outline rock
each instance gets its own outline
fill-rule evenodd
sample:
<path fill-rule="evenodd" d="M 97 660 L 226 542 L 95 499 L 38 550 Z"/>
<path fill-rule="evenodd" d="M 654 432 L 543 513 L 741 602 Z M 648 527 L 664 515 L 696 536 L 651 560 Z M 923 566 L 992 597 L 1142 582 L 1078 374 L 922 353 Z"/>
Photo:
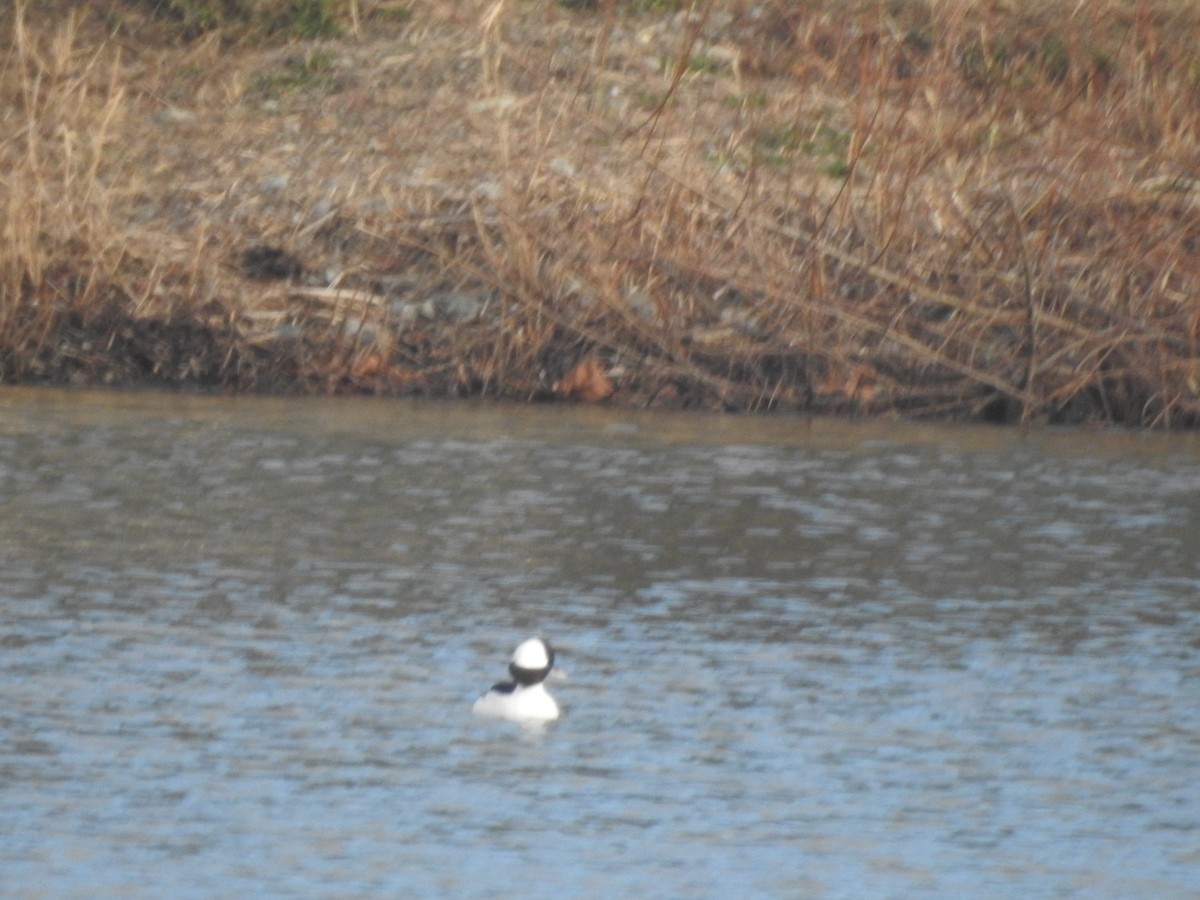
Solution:
<path fill-rule="evenodd" d="M 764 328 L 760 321 L 744 309 L 728 307 L 721 311 L 719 318 L 721 325 L 747 337 L 758 339 L 762 339 L 766 336 Z"/>
<path fill-rule="evenodd" d="M 421 313 L 425 318 L 456 322 L 472 321 L 480 318 L 487 304 L 487 299 L 454 291 L 443 291 L 430 294 L 421 305 Z"/>
<path fill-rule="evenodd" d="M 658 317 L 657 308 L 652 298 L 643 290 L 635 287 L 626 294 L 626 301 L 633 312 L 642 319 L 648 321 L 656 321 Z"/>
<path fill-rule="evenodd" d="M 302 329 L 297 325 L 293 323 L 281 323 L 275 329 L 274 335 L 277 339 L 290 341 L 299 339 L 302 335 Z"/>
<path fill-rule="evenodd" d="M 555 157 L 547 164 L 550 171 L 564 178 L 569 179 L 573 178 L 576 173 L 575 166 L 567 159 L 563 157 Z"/>
<path fill-rule="evenodd" d="M 401 325 L 407 325 L 417 320 L 421 313 L 421 306 L 414 302 L 403 300 L 396 300 L 389 304 L 388 310 L 390 319 L 394 322 Z"/>
<path fill-rule="evenodd" d="M 176 107 L 171 106 L 157 112 L 153 116 L 153 120 L 159 124 L 189 124 L 196 121 L 197 117 L 194 112 Z"/>
<path fill-rule="evenodd" d="M 288 175 L 285 173 L 262 179 L 259 183 L 259 189 L 265 193 L 276 193 L 283 190 L 287 186 L 289 179 Z"/>
<path fill-rule="evenodd" d="M 378 343 L 379 337 L 373 324 L 366 322 L 363 318 L 356 316 L 347 316 L 343 323 L 343 336 L 349 340 L 355 340 L 365 346 L 373 346 Z"/>

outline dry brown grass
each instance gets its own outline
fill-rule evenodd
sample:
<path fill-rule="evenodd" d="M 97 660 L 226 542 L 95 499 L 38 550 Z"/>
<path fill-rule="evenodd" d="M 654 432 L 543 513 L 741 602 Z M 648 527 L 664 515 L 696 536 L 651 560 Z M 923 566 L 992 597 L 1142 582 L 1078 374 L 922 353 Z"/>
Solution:
<path fill-rule="evenodd" d="M 84 19 L 18 12 L 2 74 L 5 245 L 0 252 L 0 374 L 5 380 L 188 384 L 230 388 L 486 395 L 526 399 L 591 395 L 567 377 L 586 370 L 616 389 L 613 402 L 1051 422 L 1103 421 L 1171 428 L 1200 425 L 1200 9 L 1184 0 L 1020 0 L 991 6 L 952 0 L 710 0 L 681 15 L 602 2 L 592 11 L 514 0 L 414 4 L 409 17 L 363 0 L 339 42 L 267 45 L 215 33 L 191 42 L 163 41 L 164 25 L 117 1 Z"/>

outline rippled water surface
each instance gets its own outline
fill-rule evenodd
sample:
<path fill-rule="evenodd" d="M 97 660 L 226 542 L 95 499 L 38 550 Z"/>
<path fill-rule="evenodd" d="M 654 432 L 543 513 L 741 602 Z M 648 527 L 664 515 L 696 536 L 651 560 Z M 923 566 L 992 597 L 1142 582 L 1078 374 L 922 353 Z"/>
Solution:
<path fill-rule="evenodd" d="M 0 894 L 23 897 L 405 896 L 410 897 L 1195 897 L 1200 890 L 1200 448 L 1194 438 L 936 428 L 376 402 L 235 400 L 11 391 L 0 396 Z M 532 633 L 552 637 L 568 677 L 551 684 L 567 714 L 540 734 L 470 716 L 472 700 L 502 674 L 512 647 Z"/>

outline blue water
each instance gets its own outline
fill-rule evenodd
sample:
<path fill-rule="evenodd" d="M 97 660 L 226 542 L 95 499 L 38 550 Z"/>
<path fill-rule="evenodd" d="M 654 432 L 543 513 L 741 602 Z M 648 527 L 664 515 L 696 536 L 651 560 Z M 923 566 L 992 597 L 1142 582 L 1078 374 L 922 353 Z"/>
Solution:
<path fill-rule="evenodd" d="M 231 400 L 17 391 L 0 396 L 0 678 L 0 895 L 21 897 L 416 896 L 1194 897 L 1200 887 L 1200 446 L 1192 437 L 959 429 L 377 402 Z M 566 714 L 540 733 L 471 717 L 472 700 L 502 674 L 515 643 L 534 633 L 553 638 L 566 679 L 550 683 Z"/>

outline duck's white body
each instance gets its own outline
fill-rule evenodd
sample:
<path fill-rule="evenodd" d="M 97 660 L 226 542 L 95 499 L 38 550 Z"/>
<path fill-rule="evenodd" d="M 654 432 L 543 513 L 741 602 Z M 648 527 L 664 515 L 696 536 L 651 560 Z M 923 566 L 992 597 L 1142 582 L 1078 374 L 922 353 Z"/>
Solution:
<path fill-rule="evenodd" d="M 560 712 L 557 703 L 541 683 L 530 687 L 515 686 L 511 692 L 504 692 L 499 685 L 491 689 L 477 700 L 473 708 L 475 713 L 483 716 L 508 719 L 515 721 L 549 721 L 559 718 Z"/>
<path fill-rule="evenodd" d="M 476 714 L 515 721 L 542 722 L 558 719 L 560 713 L 558 705 L 543 684 L 554 665 L 554 653 L 549 644 L 539 637 L 525 641 L 517 648 L 509 668 L 513 680 L 496 684 L 475 702 L 473 709 Z"/>

